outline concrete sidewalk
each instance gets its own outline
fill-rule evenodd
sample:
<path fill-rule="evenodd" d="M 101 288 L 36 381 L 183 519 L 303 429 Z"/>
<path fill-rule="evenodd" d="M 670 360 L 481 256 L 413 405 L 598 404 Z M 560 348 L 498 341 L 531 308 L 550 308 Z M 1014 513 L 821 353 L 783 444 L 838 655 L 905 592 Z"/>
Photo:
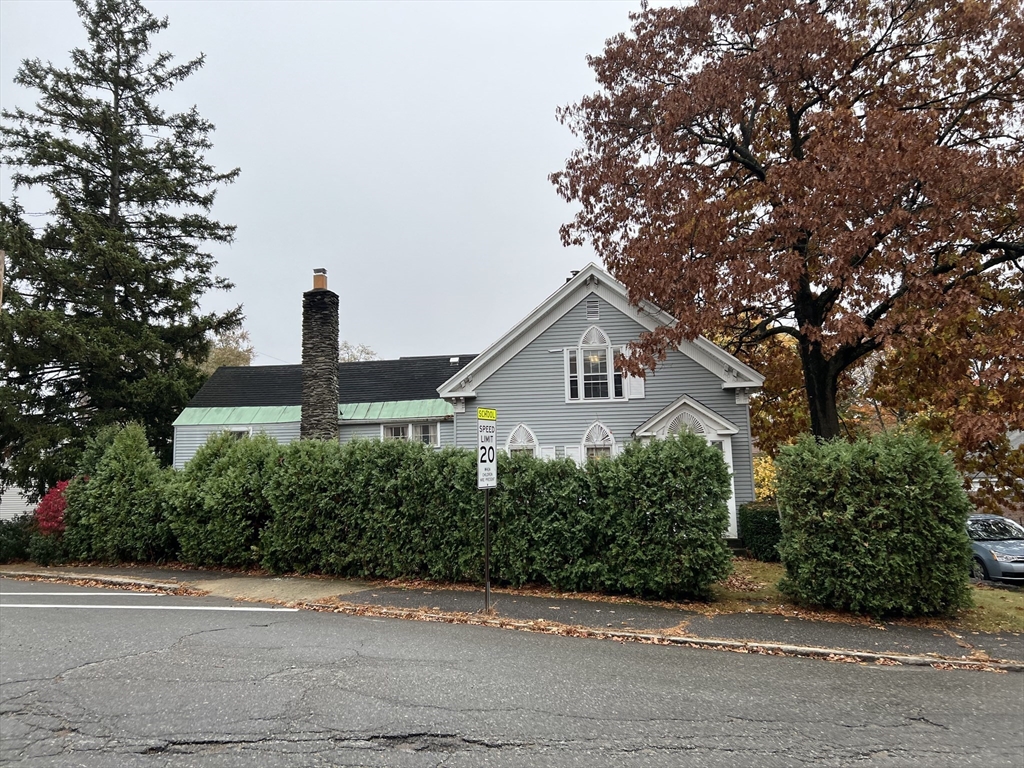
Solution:
<path fill-rule="evenodd" d="M 564 632 L 623 639 L 668 640 L 672 642 L 755 652 L 813 656 L 851 656 L 869 661 L 876 657 L 910 663 L 941 661 L 983 663 L 996 662 L 996 666 L 1024 672 L 1024 636 L 1014 633 L 959 633 L 893 623 L 820 621 L 789 615 L 750 612 L 709 616 L 698 612 L 627 600 L 522 594 L 506 590 L 492 590 L 492 614 L 483 615 L 483 590 L 448 586 L 401 588 L 353 579 L 239 574 L 225 571 L 193 570 L 165 567 L 39 567 L 15 564 L 0 566 L 0 577 L 97 581 L 114 586 L 137 586 L 160 589 L 187 588 L 230 599 L 304 605 L 318 609 L 527 628 L 558 632 L 562 628 L 583 628 L 586 632 Z"/>

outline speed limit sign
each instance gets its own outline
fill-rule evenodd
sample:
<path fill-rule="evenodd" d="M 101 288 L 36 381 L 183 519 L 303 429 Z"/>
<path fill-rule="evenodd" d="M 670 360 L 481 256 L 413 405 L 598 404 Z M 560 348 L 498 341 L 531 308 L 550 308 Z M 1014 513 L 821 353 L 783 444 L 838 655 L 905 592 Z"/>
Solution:
<path fill-rule="evenodd" d="M 477 453 L 478 481 L 477 485 L 478 489 L 497 488 L 496 437 L 496 411 L 491 409 L 478 408 L 478 449 Z"/>

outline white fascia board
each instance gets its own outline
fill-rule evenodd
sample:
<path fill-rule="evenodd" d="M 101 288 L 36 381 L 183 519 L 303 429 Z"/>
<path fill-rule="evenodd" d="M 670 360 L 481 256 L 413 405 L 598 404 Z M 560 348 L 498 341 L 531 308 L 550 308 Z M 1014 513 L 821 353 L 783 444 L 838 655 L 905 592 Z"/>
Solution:
<path fill-rule="evenodd" d="M 742 362 L 732 354 L 702 336 L 698 336 L 691 344 L 703 350 L 708 354 L 713 356 L 721 362 L 723 366 L 722 374 L 727 374 L 726 367 L 731 368 L 734 372 L 732 381 L 726 381 L 722 388 L 760 388 L 763 384 L 765 377 Z"/>
<path fill-rule="evenodd" d="M 565 283 L 527 316 L 455 375 L 438 388 L 439 396 L 444 399 L 475 397 L 475 388 L 548 329 L 567 312 L 592 292 L 649 331 L 676 323 L 675 318 L 646 300 L 639 307 L 630 303 L 626 288 L 596 264 L 590 263 L 574 277 Z M 723 381 L 723 389 L 740 388 L 759 388 L 765 380 L 762 376 L 716 345 L 701 336 L 692 341 L 683 341 L 676 349 L 704 367 Z"/>
<path fill-rule="evenodd" d="M 637 437 L 652 436 L 660 429 L 663 424 L 672 418 L 680 411 L 685 408 L 695 412 L 720 436 L 737 434 L 740 430 L 735 424 L 688 396 L 684 395 L 671 403 L 634 430 L 633 435 Z"/>
<path fill-rule="evenodd" d="M 592 290 L 588 281 L 595 277 L 600 285 L 607 285 L 616 281 L 594 263 L 590 263 L 570 280 L 565 283 L 516 325 L 481 353 L 464 368 L 438 388 L 439 396 L 444 399 L 473 396 L 469 384 L 475 385 L 484 380 L 546 330 L 580 300 Z"/>

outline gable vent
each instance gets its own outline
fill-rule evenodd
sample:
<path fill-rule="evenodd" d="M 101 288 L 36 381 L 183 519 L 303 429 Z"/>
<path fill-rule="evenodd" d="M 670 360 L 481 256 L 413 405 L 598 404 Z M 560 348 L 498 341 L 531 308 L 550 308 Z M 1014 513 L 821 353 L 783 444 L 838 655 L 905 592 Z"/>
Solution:
<path fill-rule="evenodd" d="M 592 321 L 599 320 L 599 301 L 596 299 L 587 299 L 587 312 L 586 316 L 588 321 Z"/>

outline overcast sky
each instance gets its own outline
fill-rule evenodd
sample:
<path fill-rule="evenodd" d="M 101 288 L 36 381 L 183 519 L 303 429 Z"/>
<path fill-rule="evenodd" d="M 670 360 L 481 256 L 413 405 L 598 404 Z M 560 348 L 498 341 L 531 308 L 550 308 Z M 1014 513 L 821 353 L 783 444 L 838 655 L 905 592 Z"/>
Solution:
<path fill-rule="evenodd" d="M 570 272 L 596 259 L 590 249 L 562 247 L 557 230 L 572 214 L 546 177 L 560 167 L 577 142 L 555 118 L 555 109 L 597 89 L 585 56 L 600 53 L 607 38 L 629 27 L 628 15 L 640 2 L 318 2 L 150 0 L 146 6 L 171 24 L 153 43 L 182 61 L 205 52 L 206 67 L 180 85 L 163 104 L 177 111 L 193 104 L 217 126 L 210 158 L 219 169 L 242 168 L 239 180 L 220 191 L 213 217 L 239 227 L 233 245 L 213 248 L 220 274 L 236 284 L 230 293 L 207 294 L 203 306 L 219 310 L 242 303 L 259 364 L 299 363 L 301 294 L 312 286 L 312 268 L 327 267 L 330 287 L 341 295 L 341 338 L 371 346 L 380 356 L 479 353 L 557 288 Z M 31 108 L 35 95 L 12 84 L 20 60 L 37 57 L 66 67 L 69 49 L 86 43 L 73 3 L 62 0 L 0 0 L 0 106 Z M 0 197 L 11 198 L 7 172 L 0 179 Z M 43 201 L 22 195 L 28 210 L 41 210 Z"/>

